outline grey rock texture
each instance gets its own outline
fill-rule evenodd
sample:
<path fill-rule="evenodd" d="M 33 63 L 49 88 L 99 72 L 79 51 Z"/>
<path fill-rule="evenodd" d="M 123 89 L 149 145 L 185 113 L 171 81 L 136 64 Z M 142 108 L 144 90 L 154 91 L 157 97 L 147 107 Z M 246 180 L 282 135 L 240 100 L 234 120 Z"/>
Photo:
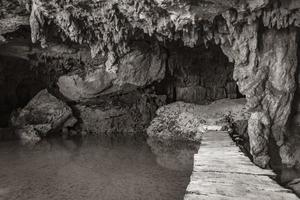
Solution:
<path fill-rule="evenodd" d="M 247 105 L 252 114 L 249 120 L 248 132 L 250 139 L 251 153 L 254 158 L 254 162 L 262 167 L 266 167 L 269 161 L 268 149 L 269 137 L 273 136 L 277 145 L 280 149 L 281 158 L 283 163 L 289 165 L 294 165 L 295 161 L 288 152 L 288 144 L 285 144 L 287 122 L 290 115 L 293 98 L 296 88 L 295 75 L 297 67 L 297 50 L 296 35 L 295 31 L 287 29 L 278 31 L 274 30 L 268 30 L 263 33 L 261 37 L 261 47 L 258 49 L 258 25 L 254 24 L 249 26 L 245 26 L 240 35 L 238 40 L 235 40 L 232 46 L 223 45 L 224 52 L 235 61 L 234 78 L 237 82 L 240 92 L 246 96 L 247 100 Z"/>
<path fill-rule="evenodd" d="M 82 121 L 82 128 L 84 132 L 95 135 L 104 136 L 102 135 L 113 136 L 121 136 L 119 135 L 132 136 L 143 135 L 146 128 L 155 115 L 155 111 L 161 106 L 165 104 L 165 96 L 158 96 L 150 93 L 146 93 L 135 91 L 123 94 L 100 100 L 101 102 L 86 102 L 82 104 L 76 104 L 75 109 L 79 113 L 79 117 Z"/>
<path fill-rule="evenodd" d="M 150 138 L 152 138 L 164 141 L 172 140 L 175 141 L 185 141 L 200 142 L 203 133 L 209 130 L 221 130 L 228 129 L 230 126 L 229 121 L 226 119 L 230 116 L 233 121 L 243 120 L 247 120 L 249 117 L 249 113 L 246 112 L 245 103 L 245 99 L 236 99 L 232 100 L 228 99 L 222 99 L 208 105 L 198 105 L 181 102 L 177 102 L 167 105 L 163 106 L 156 111 L 157 117 L 154 118 L 151 123 L 147 130 L 147 133 Z"/>
<path fill-rule="evenodd" d="M 88 73 L 87 73 L 85 77 L 83 78 L 76 74 L 72 75 L 65 75 L 61 76 L 58 80 L 58 84 L 60 92 L 66 97 L 72 100 L 78 100 L 90 98 L 94 97 L 98 95 L 103 91 L 107 89 L 112 86 L 113 75 L 110 73 L 106 72 L 104 68 L 100 68 L 92 72 Z"/>
<path fill-rule="evenodd" d="M 234 10 L 234 15 L 231 16 L 231 22 L 242 22 L 246 20 L 250 23 L 254 21 L 258 18 L 262 17 L 265 26 L 272 27 L 285 28 L 290 25 L 299 25 L 298 14 L 299 4 L 296 0 L 288 1 L 279 1 L 274 3 L 268 0 L 225 1 L 213 0 L 206 2 L 182 1 L 168 0 L 158 1 L 154 0 L 132 1 L 127 0 L 115 1 L 117 0 L 110 1 L 106 0 L 100 2 L 96 1 L 90 2 L 83 1 L 69 2 L 62 2 L 35 0 L 32 3 L 31 15 L 30 19 L 32 30 L 32 35 L 33 41 L 45 39 L 46 34 L 45 29 L 47 18 L 59 26 L 63 33 L 69 36 L 73 41 L 87 43 L 92 47 L 93 56 L 102 50 L 107 51 L 115 50 L 116 54 L 127 52 L 126 43 L 128 38 L 135 34 L 135 30 L 139 29 L 148 35 L 155 35 L 158 39 L 169 38 L 174 39 L 181 38 L 186 45 L 193 46 L 197 44 L 198 40 L 211 40 L 213 37 L 211 23 L 220 15 Z M 197 29 L 193 24 L 204 22 L 201 30 Z M 223 24 L 218 31 L 221 34 L 227 31 Z M 86 25 L 84 27 L 80 26 L 80 22 Z"/>
<path fill-rule="evenodd" d="M 19 112 L 12 116 L 11 123 L 14 128 L 17 135 L 25 142 L 35 142 L 46 136 L 52 132 L 59 131 L 67 120 L 73 117 L 72 111 L 70 107 L 65 103 L 53 96 L 46 90 L 42 90 Z"/>
<path fill-rule="evenodd" d="M 204 96 L 213 100 L 226 97 L 233 98 L 239 95 L 235 90 L 235 80 L 241 94 L 245 95 L 247 100 L 247 106 L 251 115 L 248 128 L 251 153 L 254 158 L 254 162 L 262 167 L 267 167 L 270 155 L 268 147 L 273 139 L 280 150 L 282 162 L 291 166 L 296 163 L 289 149 L 288 136 L 286 129 L 291 117 L 291 108 L 296 89 L 297 49 L 296 35 L 300 24 L 300 4 L 298 0 L 246 0 L 242 1 L 222 0 L 197 1 L 185 0 L 118 0 L 88 1 L 82 0 L 70 1 L 20 0 L 21 6 L 15 1 L 10 2 L 6 0 L 2 3 L 0 19 L 4 22 L 1 29 L 16 30 L 20 23 L 15 23 L 13 19 L 19 16 L 29 16 L 26 11 L 18 12 L 4 11 L 9 7 L 23 10 L 27 9 L 30 13 L 31 40 L 35 43 L 40 43 L 41 48 L 48 49 L 51 45 L 51 41 L 72 43 L 90 48 L 92 58 L 99 59 L 98 62 L 89 65 L 81 64 L 73 68 L 65 68 L 56 75 L 56 82 L 59 76 L 64 76 L 59 82 L 61 90 L 69 98 L 77 101 L 85 97 L 93 97 L 99 93 L 117 91 L 123 91 L 123 89 L 109 90 L 112 86 L 128 84 L 141 87 L 163 79 L 164 69 L 161 65 L 164 61 L 164 51 L 148 51 L 141 53 L 134 49 L 133 41 L 144 41 L 167 48 L 167 55 L 171 57 L 168 47 L 168 43 L 178 43 L 182 46 L 194 48 L 205 46 L 209 47 L 214 44 L 219 46 L 230 62 L 234 63 L 233 76 L 234 81 L 230 80 L 223 81 L 227 76 L 219 76 L 224 72 L 216 73 L 216 85 L 212 87 L 213 81 L 206 86 L 201 83 L 193 84 L 186 83 L 176 87 L 169 92 L 179 99 L 200 102 L 206 100 Z M 199 82 L 187 70 L 183 74 L 190 74 L 185 80 Z M 6 31 L 0 30 L 2 40 L 9 38 Z M 203 77 L 214 71 L 215 66 L 206 66 L 202 69 L 211 69 Z M 60 57 L 59 62 L 66 63 L 66 58 Z M 105 71 L 98 72 L 100 64 Z M 99 77 L 99 82 L 91 80 Z M 132 57 L 136 57 L 135 61 L 131 63 Z"/>
<path fill-rule="evenodd" d="M 101 95 L 121 91 L 128 85 L 135 87 L 144 87 L 151 84 L 156 81 L 157 82 L 162 80 L 165 76 L 166 64 L 166 53 L 158 47 L 152 47 L 149 45 L 143 42 L 136 44 L 133 50 L 120 59 L 117 64 L 116 72 L 106 68 L 105 65 L 101 65 L 92 71 L 87 73 L 84 78 L 77 74 L 61 76 L 58 80 L 58 85 L 62 94 L 72 100 L 79 100 L 91 98 Z"/>
<path fill-rule="evenodd" d="M 6 42 L 5 34 L 13 32 L 17 30 L 22 26 L 28 26 L 29 24 L 29 17 L 24 6 L 20 1 L 14 0 L 2 0 L 0 3 L 0 44 Z"/>

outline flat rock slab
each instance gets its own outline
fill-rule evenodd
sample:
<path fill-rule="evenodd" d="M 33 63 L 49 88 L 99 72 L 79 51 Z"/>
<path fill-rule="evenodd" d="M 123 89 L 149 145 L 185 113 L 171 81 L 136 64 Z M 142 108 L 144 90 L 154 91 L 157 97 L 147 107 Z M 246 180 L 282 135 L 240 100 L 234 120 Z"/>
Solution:
<path fill-rule="evenodd" d="M 233 200 L 255 200 L 259 199 L 268 200 L 294 200 L 299 199 L 295 194 L 279 185 L 273 178 L 276 176 L 274 172 L 270 170 L 262 169 L 252 163 L 249 158 L 245 156 L 231 139 L 227 132 L 223 131 L 211 131 L 204 134 L 198 153 L 194 157 L 194 167 L 190 183 L 187 188 L 184 200 Z"/>

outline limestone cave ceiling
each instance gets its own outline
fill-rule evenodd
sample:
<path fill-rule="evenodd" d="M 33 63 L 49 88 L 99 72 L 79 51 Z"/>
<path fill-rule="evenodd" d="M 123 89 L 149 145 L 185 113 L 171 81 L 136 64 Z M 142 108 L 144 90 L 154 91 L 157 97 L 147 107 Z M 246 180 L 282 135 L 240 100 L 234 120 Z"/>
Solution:
<path fill-rule="evenodd" d="M 102 0 L 67 0 L 63 1 L 53 0 L 2 0 L 0 16 L 0 35 L 13 31 L 22 25 L 27 25 L 30 17 L 31 35 L 33 42 L 41 41 L 42 46 L 48 43 L 53 32 L 46 29 L 50 26 L 55 26 L 57 31 L 62 39 L 68 38 L 73 41 L 80 44 L 85 43 L 89 45 L 93 56 L 100 52 L 110 52 L 110 57 L 113 61 L 119 55 L 128 52 L 128 42 L 133 38 L 143 37 L 140 35 L 146 35 L 155 37 L 158 41 L 175 40 L 181 39 L 186 46 L 194 46 L 201 43 L 213 40 L 218 44 L 230 41 L 234 38 L 232 28 L 237 29 L 242 24 L 250 24 L 261 19 L 265 27 L 285 28 L 289 26 L 300 26 L 300 2 L 296 0 L 207 0 Z"/>

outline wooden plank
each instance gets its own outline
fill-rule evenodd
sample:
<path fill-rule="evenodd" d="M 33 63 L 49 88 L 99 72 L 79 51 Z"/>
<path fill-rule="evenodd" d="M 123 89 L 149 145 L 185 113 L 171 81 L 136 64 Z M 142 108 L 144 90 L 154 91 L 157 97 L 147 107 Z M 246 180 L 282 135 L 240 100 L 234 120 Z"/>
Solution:
<path fill-rule="evenodd" d="M 219 132 L 208 132 L 204 134 L 198 153 L 194 157 L 194 167 L 190 182 L 187 188 L 186 194 L 184 199 L 187 200 L 239 200 L 256 200 L 260 199 L 267 200 L 295 200 L 299 198 L 289 190 L 284 188 L 274 181 L 275 173 L 270 170 L 261 169 L 252 163 L 249 158 L 245 156 L 231 139 L 227 132 L 217 131 Z"/>

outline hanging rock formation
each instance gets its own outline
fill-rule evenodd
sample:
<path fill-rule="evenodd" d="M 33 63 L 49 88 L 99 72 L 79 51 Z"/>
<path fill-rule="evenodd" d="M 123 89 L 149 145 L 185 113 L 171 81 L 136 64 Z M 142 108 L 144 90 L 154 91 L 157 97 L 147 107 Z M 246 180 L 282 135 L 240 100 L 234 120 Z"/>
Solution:
<path fill-rule="evenodd" d="M 107 94 L 122 90 L 127 85 L 138 87 L 144 87 L 151 84 L 156 81 L 160 81 L 165 77 L 166 63 L 166 53 L 158 47 L 152 47 L 145 43 L 140 43 L 135 45 L 132 51 L 127 54 L 118 61 L 117 68 L 120 69 L 116 72 L 106 70 L 104 65 L 99 66 L 91 72 L 88 72 L 84 78 L 82 78 L 77 74 L 61 76 L 58 80 L 58 85 L 60 89 L 60 92 L 70 99 L 73 100 L 88 99 L 103 94 Z"/>

